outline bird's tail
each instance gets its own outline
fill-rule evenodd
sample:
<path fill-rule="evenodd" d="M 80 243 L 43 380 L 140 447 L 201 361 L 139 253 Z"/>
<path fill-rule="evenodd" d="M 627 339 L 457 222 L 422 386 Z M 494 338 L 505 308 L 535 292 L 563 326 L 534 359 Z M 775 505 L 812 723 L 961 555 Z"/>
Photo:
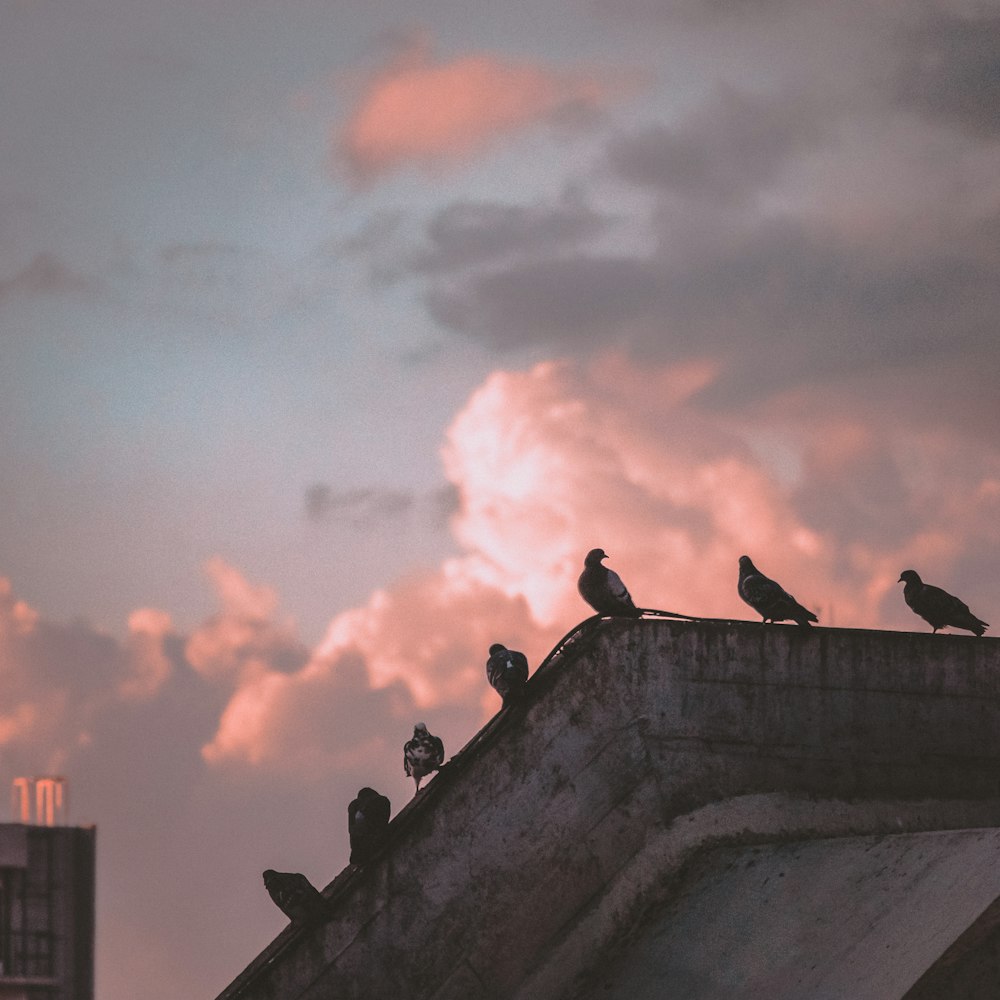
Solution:
<path fill-rule="evenodd" d="M 810 622 L 814 622 L 818 623 L 818 619 L 816 615 L 801 605 L 797 605 L 796 610 L 796 614 L 793 616 L 798 625 L 808 627 Z"/>
<path fill-rule="evenodd" d="M 987 623 L 975 617 L 970 615 L 969 629 L 977 636 L 982 636 L 989 626 Z"/>

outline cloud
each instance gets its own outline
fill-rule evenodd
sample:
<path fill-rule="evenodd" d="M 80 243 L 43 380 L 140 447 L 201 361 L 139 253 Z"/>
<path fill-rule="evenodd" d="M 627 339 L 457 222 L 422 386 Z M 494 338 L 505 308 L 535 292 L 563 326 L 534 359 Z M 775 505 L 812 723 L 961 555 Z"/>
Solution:
<path fill-rule="evenodd" d="M 902 105 L 934 119 L 948 123 L 974 137 L 994 139 L 1000 137 L 1000 15 L 981 13 L 977 16 L 964 16 L 936 9 L 911 28 L 901 33 L 899 41 L 903 59 L 896 82 L 898 99 Z"/>
<path fill-rule="evenodd" d="M 747 445 L 686 404 L 689 395 L 713 375 L 700 364 L 660 371 L 647 379 L 623 359 L 608 358 L 590 370 L 567 364 L 542 364 L 525 373 L 497 373 L 473 396 L 450 430 L 444 456 L 449 475 L 461 486 L 463 503 L 454 528 L 461 541 L 483 553 L 495 584 L 512 594 L 523 593 L 538 620 L 562 627 L 587 610 L 574 589 L 584 553 L 593 546 L 605 547 L 641 606 L 715 615 L 738 611 L 725 582 L 742 547 L 776 548 L 776 540 L 787 535 L 793 548 L 813 550 L 817 544 L 806 526 L 798 521 L 780 487 L 761 468 Z"/>
<path fill-rule="evenodd" d="M 574 244 L 602 233 L 608 228 L 609 220 L 589 207 L 576 190 L 570 189 L 552 206 L 542 204 L 527 206 L 486 202 L 455 202 L 440 210 L 426 225 L 426 246 L 412 257 L 411 266 L 417 272 L 435 272 L 462 269 L 516 255 L 532 254 Z"/>
<path fill-rule="evenodd" d="M 0 710 L 0 747 L 4 748 L 7 766 L 16 772 L 58 771 L 69 755 L 79 746 L 85 744 L 119 683 L 132 671 L 129 656 L 112 637 L 97 632 L 80 623 L 61 625 L 47 621 L 40 613 L 15 595 L 10 581 L 0 577 L 0 681 L 4 694 Z"/>
<path fill-rule="evenodd" d="M 472 335 L 496 348 L 507 349 L 538 342 L 568 346 L 572 340 L 582 345 L 606 343 L 632 324 L 649 318 L 660 298 L 656 271 L 650 261 L 631 256 L 577 254 L 538 261 L 516 261 L 505 267 L 482 271 L 431 287 L 425 299 L 432 318 L 450 329 Z"/>
<path fill-rule="evenodd" d="M 663 214 L 658 223 L 662 237 L 654 252 L 613 256 L 578 252 L 453 274 L 434 281 L 425 293 L 428 310 L 437 321 L 495 349 L 508 350 L 533 345 L 585 357 L 617 346 L 657 363 L 674 363 L 709 354 L 721 360 L 721 373 L 713 397 L 728 406 L 763 399 L 803 384 L 840 382 L 874 367 L 886 371 L 957 366 L 975 378 L 987 356 L 1000 365 L 1000 346 L 993 332 L 993 318 L 1000 309 L 1000 270 L 996 256 L 982 243 L 980 223 L 954 219 L 948 243 L 891 240 L 888 234 L 849 234 L 833 223 L 787 215 L 754 220 L 728 220 L 723 226 L 685 211 Z"/>
<path fill-rule="evenodd" d="M 364 661 L 357 653 L 340 657 L 335 664 L 311 664 L 293 675 L 273 670 L 258 672 L 240 685 L 222 713 L 216 735 L 202 750 L 205 760 L 213 764 L 233 760 L 302 777 L 360 770 L 368 760 L 396 753 L 399 734 L 406 733 L 417 708 L 402 682 L 374 689 Z"/>
<path fill-rule="evenodd" d="M 983 368 L 1000 365 L 1000 343 L 994 334 L 1000 291 L 997 145 L 988 141 L 999 104 L 991 98 L 994 20 L 943 14 L 918 18 L 856 4 L 844 12 L 808 5 L 770 36 L 759 5 L 738 5 L 747 35 L 746 64 L 769 72 L 728 74 L 717 57 L 732 50 L 737 29 L 720 16 L 704 37 L 713 69 L 703 96 L 696 91 L 641 125 L 618 126 L 607 138 L 597 166 L 613 194 L 599 187 L 548 203 L 496 204 L 457 201 L 432 215 L 419 253 L 399 251 L 433 321 L 497 352 L 525 350 L 586 360 L 608 350 L 622 350 L 655 363 L 674 364 L 709 355 L 721 363 L 710 393 L 715 406 L 741 407 L 806 386 L 846 386 L 874 370 L 893 380 L 937 371 L 957 411 L 967 405 L 953 388 L 963 377 L 988 394 Z M 840 62 L 817 69 L 818 31 Z M 642 199 L 639 210 L 623 210 L 631 199 Z"/>
<path fill-rule="evenodd" d="M 203 748 L 204 759 L 214 765 L 248 765 L 282 773 L 291 769 L 301 776 L 328 773 L 398 752 L 396 737 L 420 718 L 438 721 L 448 733 L 465 732 L 466 739 L 500 704 L 484 678 L 489 645 L 497 641 L 527 650 L 536 664 L 560 634 L 536 621 L 525 598 L 495 586 L 493 572 L 474 554 L 406 577 L 372 594 L 368 601 L 335 617 L 307 663 L 293 672 L 263 669 L 243 673 L 220 719 L 216 734 Z"/>
<path fill-rule="evenodd" d="M 817 148 L 832 126 L 833 111 L 802 88 L 786 94 L 755 95 L 722 84 L 712 99 L 673 128 L 658 124 L 608 142 L 608 154 L 612 170 L 625 181 L 683 197 L 702 198 L 726 204 L 742 202 L 770 188 L 780 179 L 782 169 L 795 154 Z"/>
<path fill-rule="evenodd" d="M 487 647 L 501 635 L 512 641 L 538 638 L 524 602 L 495 591 L 462 561 L 407 578 L 373 594 L 366 604 L 335 617 L 320 644 L 311 650 L 302 643 L 291 620 L 280 616 L 277 594 L 268 587 L 250 582 L 235 568 L 216 556 L 206 567 L 222 607 L 192 632 L 184 647 L 188 666 L 206 681 L 225 690 L 225 703 L 214 735 L 201 747 L 204 760 L 214 766 L 237 765 L 276 774 L 296 774 L 301 781 L 340 771 L 360 772 L 367 761 L 395 754 L 398 734 L 407 732 L 420 713 L 428 713 L 470 733 L 486 710 L 485 665 Z"/>
<path fill-rule="evenodd" d="M 128 620 L 129 635 L 126 645 L 127 659 L 131 669 L 128 677 L 122 681 L 119 690 L 123 697 L 138 700 L 148 700 L 154 697 L 169 679 L 174 668 L 165 646 L 165 640 L 173 631 L 171 616 L 165 612 L 151 607 L 132 611 Z"/>
<path fill-rule="evenodd" d="M 357 724 L 358 711 L 400 729 L 415 713 L 446 712 L 471 724 L 497 710 L 483 677 L 485 650 L 496 640 L 527 651 L 534 666 L 564 632 L 590 613 L 575 590 L 585 551 L 603 546 L 640 605 L 711 617 L 753 617 L 735 593 L 736 561 L 745 551 L 831 625 L 917 627 L 894 585 L 901 569 L 914 564 L 946 585 L 957 583 L 985 609 L 1000 598 L 1000 588 L 981 567 L 1000 554 L 1000 453 L 972 445 L 947 430 L 896 422 L 883 427 L 844 414 L 832 398 L 784 399 L 782 410 L 737 418 L 704 409 L 697 401 L 719 372 L 710 359 L 669 366 L 637 366 L 622 355 L 606 355 L 595 363 L 546 362 L 525 371 L 496 371 L 474 392 L 450 426 L 441 456 L 458 502 L 451 524 L 461 552 L 435 568 L 413 573 L 378 590 L 362 605 L 336 616 L 307 662 L 295 671 L 264 670 L 241 674 L 216 732 L 202 752 L 209 763 L 321 772 L 364 756 L 394 752 L 374 726 Z"/>
<path fill-rule="evenodd" d="M 469 54 L 449 61 L 433 60 L 426 37 L 411 37 L 394 59 L 370 78 L 337 142 L 337 151 L 355 177 L 364 181 L 409 164 L 424 166 L 436 165 L 475 153 L 499 137 L 539 124 L 586 120 L 594 116 L 622 87 L 594 71 L 558 71 L 525 62 L 515 62 L 484 53 Z"/>
<path fill-rule="evenodd" d="M 185 656 L 191 667 L 206 679 L 230 683 L 246 675 L 255 675 L 267 669 L 293 670 L 300 666 L 308 654 L 298 637 L 294 622 L 289 618 L 276 620 L 279 597 L 271 587 L 250 583 L 241 572 L 216 555 L 206 562 L 205 570 L 222 606 L 220 612 L 208 619 L 192 632 L 185 645 Z"/>
<path fill-rule="evenodd" d="M 360 488 L 338 491 L 325 483 L 314 483 L 305 491 L 305 508 L 308 519 L 317 522 L 328 520 L 344 520 L 356 527 L 370 527 L 409 511 L 414 505 L 414 496 L 408 492 L 388 489 Z"/>

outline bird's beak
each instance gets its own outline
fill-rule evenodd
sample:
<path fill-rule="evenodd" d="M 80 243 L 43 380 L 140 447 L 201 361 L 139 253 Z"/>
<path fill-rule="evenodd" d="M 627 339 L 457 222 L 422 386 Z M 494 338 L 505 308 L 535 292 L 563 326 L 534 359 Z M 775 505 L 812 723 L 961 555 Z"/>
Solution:
<path fill-rule="evenodd" d="M 898 582 L 903 582 L 903 578 L 901 575 L 897 581 Z"/>

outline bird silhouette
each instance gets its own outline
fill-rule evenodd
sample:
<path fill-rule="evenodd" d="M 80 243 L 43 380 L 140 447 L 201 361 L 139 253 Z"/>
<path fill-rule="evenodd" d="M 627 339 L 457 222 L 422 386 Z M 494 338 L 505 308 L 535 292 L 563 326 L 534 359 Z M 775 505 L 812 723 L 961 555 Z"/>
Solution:
<path fill-rule="evenodd" d="M 364 864 L 376 854 L 385 841 L 391 810 L 390 800 L 370 787 L 363 787 L 348 807 L 348 825 L 351 851 L 350 858 L 351 864 Z"/>
<path fill-rule="evenodd" d="M 758 570 L 748 556 L 742 555 L 739 560 L 738 594 L 745 602 L 761 615 L 764 622 L 778 622 L 786 620 L 794 620 L 801 626 L 808 627 L 810 622 L 818 622 L 817 616 L 799 603 L 775 581 L 767 577 Z"/>
<path fill-rule="evenodd" d="M 414 778 L 416 787 L 415 792 L 420 790 L 420 784 L 423 778 L 435 771 L 439 770 L 444 760 L 444 748 L 443 741 L 429 732 L 425 724 L 421 722 L 414 725 L 413 737 L 403 745 L 403 760 L 405 774 Z"/>
<path fill-rule="evenodd" d="M 509 649 L 500 643 L 494 643 L 489 648 L 489 657 L 486 664 L 486 673 L 490 684 L 500 695 L 503 701 L 503 708 L 522 698 L 529 671 L 528 661 L 522 652 Z"/>
<path fill-rule="evenodd" d="M 958 598 L 935 586 L 924 584 L 916 571 L 909 569 L 902 572 L 897 582 L 904 582 L 903 596 L 906 603 L 914 612 L 930 624 L 934 633 L 940 628 L 951 627 L 969 631 L 981 637 L 989 625 L 972 614 L 967 605 Z"/>
<path fill-rule="evenodd" d="M 601 564 L 607 556 L 603 549 L 596 548 L 587 553 L 584 563 L 585 567 L 578 581 L 578 590 L 583 599 L 600 615 L 638 618 L 643 614 L 635 605 L 627 589 L 618 574 Z"/>
<path fill-rule="evenodd" d="M 305 925 L 320 919 L 326 911 L 326 901 L 319 891 L 315 888 L 303 874 L 279 872 L 269 868 L 263 872 L 264 885 L 273 901 L 291 921 L 293 925 Z"/>

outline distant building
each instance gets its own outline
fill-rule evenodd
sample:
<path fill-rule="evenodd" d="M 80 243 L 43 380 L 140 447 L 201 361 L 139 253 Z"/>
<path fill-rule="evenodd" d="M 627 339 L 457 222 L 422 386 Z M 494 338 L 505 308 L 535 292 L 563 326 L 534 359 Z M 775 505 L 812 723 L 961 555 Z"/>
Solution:
<path fill-rule="evenodd" d="M 66 787 L 62 778 L 19 778 L 14 781 L 14 817 L 22 821 L 0 825 L 0 1000 L 94 1000 L 95 828 L 55 825 L 66 817 Z"/>

